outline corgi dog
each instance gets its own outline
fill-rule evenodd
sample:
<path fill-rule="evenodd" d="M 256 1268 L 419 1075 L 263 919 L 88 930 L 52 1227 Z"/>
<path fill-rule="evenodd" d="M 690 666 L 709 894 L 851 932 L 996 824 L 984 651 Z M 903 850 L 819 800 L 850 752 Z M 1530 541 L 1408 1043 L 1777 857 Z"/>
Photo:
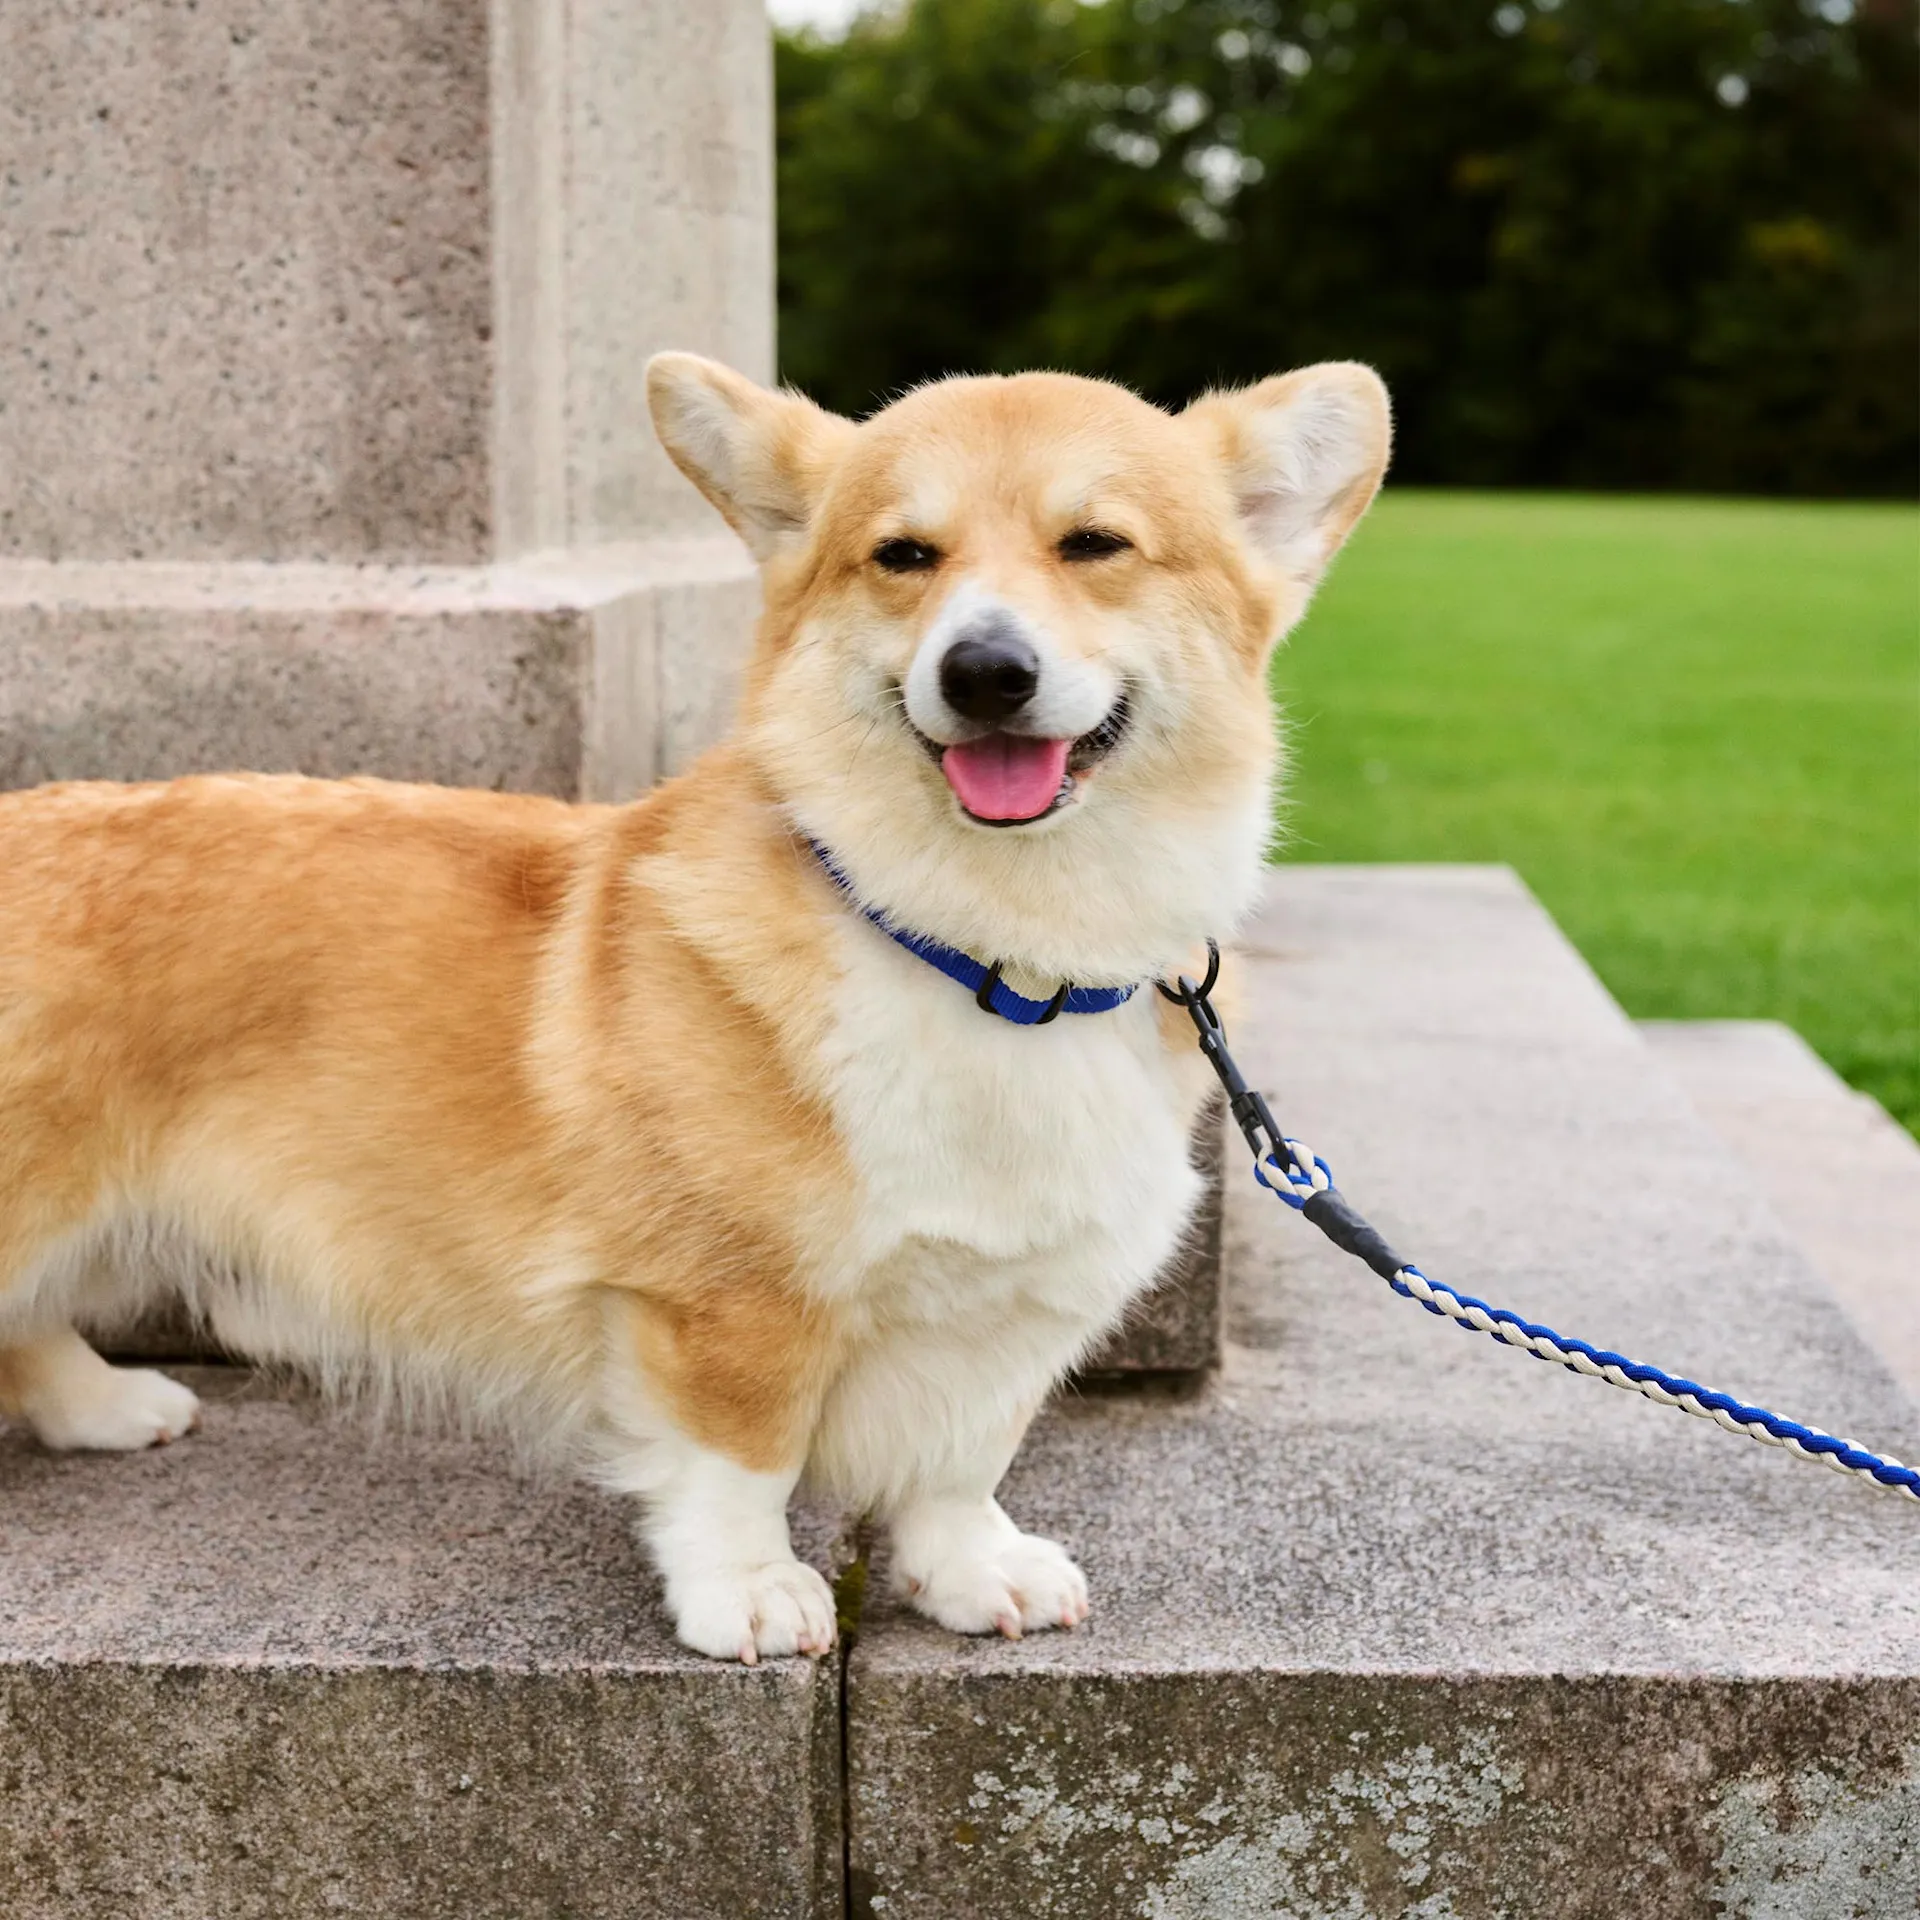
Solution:
<path fill-rule="evenodd" d="M 682 776 L 623 806 L 382 783 L 234 774 L 143 785 L 68 783 L 0 796 L 0 1409 L 54 1448 L 141 1449 L 195 1428 L 195 1396 L 158 1372 L 109 1366 L 77 1332 L 175 1293 L 231 1348 L 345 1385 L 371 1379 L 497 1417 L 610 1489 L 633 1496 L 680 1640 L 725 1660 L 824 1653 L 836 1635 L 833 1595 L 789 1544 L 787 1505 L 800 1482 L 887 1528 L 897 1588 L 948 1630 L 1015 1636 L 1087 1617 L 1086 1580 L 1059 1544 L 1022 1532 L 994 1495 L 1036 1409 L 1176 1250 L 1200 1190 L 1187 1142 L 1210 1082 L 1185 1014 L 1152 986 L 1228 935 L 1256 898 L 1271 827 L 1277 754 L 1267 663 L 1381 481 L 1391 437 L 1386 391 L 1364 366 L 1324 364 L 1165 412 L 1113 384 L 1054 374 L 942 379 L 856 423 L 678 352 L 649 364 L 651 412 L 667 452 L 758 557 L 764 609 L 734 734 Z"/>

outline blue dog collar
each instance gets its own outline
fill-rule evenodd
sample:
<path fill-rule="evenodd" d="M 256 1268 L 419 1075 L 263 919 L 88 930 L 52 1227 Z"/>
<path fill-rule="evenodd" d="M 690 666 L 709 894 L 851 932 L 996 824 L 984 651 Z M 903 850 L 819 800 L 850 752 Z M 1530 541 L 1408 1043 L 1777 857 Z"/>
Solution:
<path fill-rule="evenodd" d="M 1048 1001 L 1021 996 L 1002 981 L 1000 960 L 987 967 L 966 953 L 925 936 L 898 928 L 881 910 L 863 905 L 857 898 L 850 881 L 825 848 L 815 841 L 807 842 L 828 877 L 865 918 L 905 949 L 973 993 L 980 1008 L 1019 1026 L 1044 1026 L 1061 1014 L 1091 1014 L 1111 1011 L 1129 1001 L 1138 987 L 1086 988 L 1063 983 Z"/>

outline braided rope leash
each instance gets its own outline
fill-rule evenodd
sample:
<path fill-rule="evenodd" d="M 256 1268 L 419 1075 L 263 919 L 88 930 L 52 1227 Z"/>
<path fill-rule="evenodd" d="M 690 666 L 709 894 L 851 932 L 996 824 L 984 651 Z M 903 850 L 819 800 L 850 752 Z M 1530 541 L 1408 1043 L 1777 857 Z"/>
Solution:
<path fill-rule="evenodd" d="M 1183 975 L 1174 988 L 1159 982 L 1162 995 L 1186 1007 L 1199 1032 L 1200 1046 L 1226 1090 L 1231 1111 L 1254 1155 L 1254 1179 L 1350 1254 L 1362 1260 L 1398 1293 L 1466 1331 L 1478 1332 L 1553 1364 L 1713 1421 L 1716 1425 L 1920 1502 L 1920 1471 L 1843 1439 L 1553 1330 L 1436 1282 L 1397 1254 L 1336 1189 L 1327 1163 L 1299 1140 L 1282 1135 L 1262 1095 L 1248 1088 L 1226 1045 L 1225 1032 L 1208 996 L 1220 970 L 1218 950 L 1210 941 L 1208 973 L 1199 985 Z"/>

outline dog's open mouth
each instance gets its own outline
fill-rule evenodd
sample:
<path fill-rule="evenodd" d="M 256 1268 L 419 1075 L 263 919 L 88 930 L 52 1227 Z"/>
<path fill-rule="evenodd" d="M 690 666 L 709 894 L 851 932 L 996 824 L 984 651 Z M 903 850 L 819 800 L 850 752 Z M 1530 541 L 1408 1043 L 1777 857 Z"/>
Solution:
<path fill-rule="evenodd" d="M 1046 738 L 996 731 L 974 740 L 943 747 L 926 739 L 962 809 L 975 821 L 994 826 L 1016 826 L 1044 818 L 1073 801 L 1079 781 L 1116 746 L 1128 723 L 1128 704 L 1123 695 L 1099 727 L 1075 739 Z"/>

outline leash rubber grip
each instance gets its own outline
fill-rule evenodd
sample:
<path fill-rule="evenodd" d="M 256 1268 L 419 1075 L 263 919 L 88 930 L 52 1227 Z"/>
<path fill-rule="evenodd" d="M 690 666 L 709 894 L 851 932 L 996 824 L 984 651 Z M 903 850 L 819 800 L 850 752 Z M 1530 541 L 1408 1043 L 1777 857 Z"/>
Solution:
<path fill-rule="evenodd" d="M 1301 1210 L 1305 1218 L 1344 1251 L 1364 1261 L 1379 1276 L 1390 1281 L 1409 1264 L 1391 1248 L 1381 1235 L 1332 1187 L 1308 1197 Z"/>

